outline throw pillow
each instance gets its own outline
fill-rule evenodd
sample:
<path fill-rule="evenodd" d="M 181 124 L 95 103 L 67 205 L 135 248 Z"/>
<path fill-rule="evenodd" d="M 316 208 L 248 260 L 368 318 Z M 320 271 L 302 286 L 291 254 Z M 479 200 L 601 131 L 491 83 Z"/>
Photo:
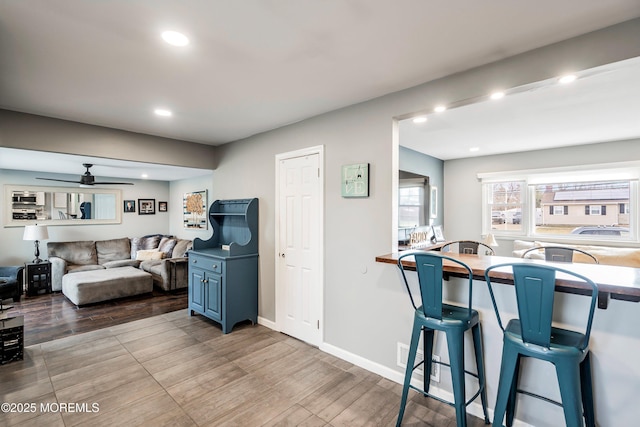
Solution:
<path fill-rule="evenodd" d="M 152 250 L 138 250 L 136 256 L 136 260 L 142 261 L 145 260 L 159 260 L 163 258 L 164 256 L 164 252 L 159 251 L 156 249 Z"/>
<path fill-rule="evenodd" d="M 147 237 L 137 237 L 131 239 L 131 258 L 134 259 L 136 258 L 137 251 L 144 250 L 157 249 L 160 241 L 160 236 L 158 235 Z"/>
<path fill-rule="evenodd" d="M 158 248 L 158 250 L 164 253 L 164 258 L 171 258 L 175 245 L 176 247 L 177 239 L 173 238 L 163 237 L 160 242 Z"/>

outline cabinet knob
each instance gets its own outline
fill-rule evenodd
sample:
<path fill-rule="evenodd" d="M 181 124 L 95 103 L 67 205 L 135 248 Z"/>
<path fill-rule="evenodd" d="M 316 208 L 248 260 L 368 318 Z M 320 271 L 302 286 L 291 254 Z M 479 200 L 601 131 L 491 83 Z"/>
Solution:
<path fill-rule="evenodd" d="M 217 265 L 215 264 L 213 265 L 212 266 L 212 267 L 214 270 L 217 269 Z"/>
<path fill-rule="evenodd" d="M 281 256 L 283 258 L 285 258 L 285 253 L 282 253 Z"/>
<path fill-rule="evenodd" d="M 196 264 L 194 263 L 197 263 L 197 261 L 198 260 L 194 259 L 193 258 L 192 263 Z"/>

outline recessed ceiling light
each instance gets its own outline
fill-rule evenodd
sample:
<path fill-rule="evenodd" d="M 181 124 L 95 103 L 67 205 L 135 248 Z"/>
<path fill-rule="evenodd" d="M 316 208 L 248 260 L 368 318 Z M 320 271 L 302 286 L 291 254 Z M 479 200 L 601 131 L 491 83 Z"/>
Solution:
<path fill-rule="evenodd" d="M 427 121 L 427 117 L 425 116 L 418 116 L 420 117 L 416 117 L 413 119 L 413 123 L 420 124 L 418 123 L 423 123 Z"/>
<path fill-rule="evenodd" d="M 490 98 L 494 100 L 500 99 L 504 97 L 505 95 L 505 93 L 500 91 L 496 92 L 495 92 L 490 95 Z"/>
<path fill-rule="evenodd" d="M 440 113 L 438 112 L 442 112 L 446 110 L 447 109 L 446 106 L 440 105 L 439 105 L 434 108 L 434 111 Z"/>
<path fill-rule="evenodd" d="M 468 149 L 470 150 L 468 151 L 473 152 L 477 152 L 481 149 L 478 147 L 472 147 Z"/>
<path fill-rule="evenodd" d="M 144 173 L 142 175 L 141 173 L 141 178 L 148 178 L 148 174 Z"/>
<path fill-rule="evenodd" d="M 164 117 L 168 117 L 172 116 L 172 112 L 170 110 L 162 109 L 158 109 L 160 108 L 156 109 L 155 108 L 154 112 L 156 115 Z"/>
<path fill-rule="evenodd" d="M 183 34 L 179 32 L 173 31 L 163 31 L 162 34 L 162 38 L 168 43 L 174 46 L 185 46 L 189 43 L 189 39 Z"/>
<path fill-rule="evenodd" d="M 565 75 L 559 78 L 559 83 L 564 84 L 570 83 L 576 80 L 577 78 L 577 76 L 573 74 L 567 74 L 569 75 Z"/>

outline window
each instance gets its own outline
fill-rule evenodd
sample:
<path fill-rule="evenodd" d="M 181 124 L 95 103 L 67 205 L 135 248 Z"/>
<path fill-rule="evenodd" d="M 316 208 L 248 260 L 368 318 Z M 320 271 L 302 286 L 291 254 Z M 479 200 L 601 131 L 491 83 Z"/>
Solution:
<path fill-rule="evenodd" d="M 525 187 L 524 182 L 518 181 L 503 182 L 493 183 L 487 186 L 487 197 L 491 211 L 491 230 L 500 230 L 509 233 L 518 232 L 522 232 L 523 190 Z"/>
<path fill-rule="evenodd" d="M 637 222 L 638 179 L 640 175 L 640 165 L 630 163 L 621 168 L 599 169 L 595 167 L 585 166 L 584 171 L 576 167 L 556 172 L 542 170 L 478 175 L 483 183 L 483 232 L 506 236 L 511 235 L 515 237 L 573 239 L 638 241 L 636 236 Z"/>
<path fill-rule="evenodd" d="M 550 214 L 555 215 L 568 215 L 568 206 L 563 206 L 553 205 L 555 206 L 551 206 Z"/>
<path fill-rule="evenodd" d="M 426 223 L 425 216 L 424 185 L 415 186 L 401 187 L 399 189 L 399 209 L 398 213 L 399 223 L 399 227 L 403 228 L 408 227 L 415 227 L 427 224 Z"/>

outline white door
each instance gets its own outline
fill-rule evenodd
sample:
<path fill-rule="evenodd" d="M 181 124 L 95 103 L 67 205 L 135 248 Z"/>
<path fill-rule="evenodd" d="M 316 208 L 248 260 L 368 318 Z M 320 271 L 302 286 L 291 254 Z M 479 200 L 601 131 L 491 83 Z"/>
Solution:
<path fill-rule="evenodd" d="M 294 157 L 283 157 L 287 155 L 277 156 L 278 180 L 277 242 L 276 309 L 276 321 L 280 331 L 316 346 L 321 344 L 322 308 L 322 276 L 321 261 L 322 205 L 321 152 L 311 150 L 310 154 L 299 155 Z"/>

